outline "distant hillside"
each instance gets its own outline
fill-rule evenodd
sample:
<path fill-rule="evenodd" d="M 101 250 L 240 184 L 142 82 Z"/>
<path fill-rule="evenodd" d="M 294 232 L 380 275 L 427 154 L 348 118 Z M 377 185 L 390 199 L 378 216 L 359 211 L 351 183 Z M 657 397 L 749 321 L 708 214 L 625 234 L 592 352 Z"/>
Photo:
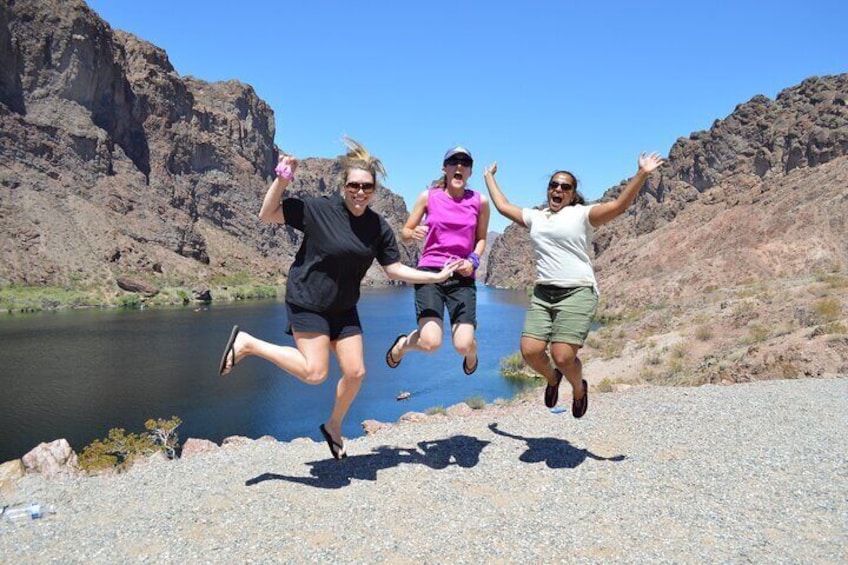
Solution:
<path fill-rule="evenodd" d="M 178 75 L 162 49 L 110 26 L 80 0 L 19 0 L 0 3 L 0 229 L 4 235 L 0 250 L 0 285 L 40 285 L 91 290 L 106 303 L 123 294 L 116 283 L 129 278 L 153 290 L 163 287 L 190 287 L 200 290 L 242 279 L 280 285 L 300 238 L 292 229 L 261 225 L 256 217 L 280 151 L 274 144 L 274 111 L 249 86 L 236 81 L 212 83 Z M 292 189 L 299 194 L 325 194 L 336 190 L 334 160 L 305 159 Z M 374 208 L 385 214 L 397 229 L 408 215 L 403 199 L 384 189 L 376 199 Z M 404 261 L 413 262 L 418 251 L 412 246 L 404 246 Z M 374 268 L 372 281 L 385 282 L 381 272 Z"/>
<path fill-rule="evenodd" d="M 595 264 L 603 295 L 616 302 L 645 303 L 688 293 L 698 293 L 709 287 L 758 279 L 807 275 L 815 271 L 844 270 L 848 265 L 848 181 L 848 74 L 809 79 L 780 93 L 774 101 L 760 95 L 741 105 L 727 118 L 716 121 L 711 129 L 679 139 L 669 151 L 667 164 L 650 178 L 631 209 L 623 216 L 598 229 L 594 237 Z M 526 230 L 512 225 L 492 250 L 487 282 L 496 286 L 517 287 L 531 286 L 535 273 Z M 607 190 L 601 201 L 613 200 L 624 184 Z"/>
<path fill-rule="evenodd" d="M 774 101 L 758 95 L 706 130 L 678 140 L 669 152 L 667 164 L 652 176 L 628 213 L 595 231 L 594 262 L 601 292 L 600 329 L 591 333 L 581 354 L 587 374 L 613 389 L 619 383 L 702 384 L 779 378 L 848 377 L 848 105 L 848 75 L 811 78 L 780 93 Z M 526 230 L 511 225 L 494 246 L 490 257 L 487 283 L 512 288 L 531 287 L 535 276 L 532 251 Z M 602 200 L 611 200 L 621 191 L 623 184 L 606 191 Z"/>

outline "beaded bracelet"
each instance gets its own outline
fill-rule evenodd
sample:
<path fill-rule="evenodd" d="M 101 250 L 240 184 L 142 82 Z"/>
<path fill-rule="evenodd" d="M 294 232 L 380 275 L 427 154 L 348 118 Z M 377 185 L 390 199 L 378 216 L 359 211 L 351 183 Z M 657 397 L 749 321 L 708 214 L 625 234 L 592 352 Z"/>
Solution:
<path fill-rule="evenodd" d="M 472 263 L 474 270 L 477 270 L 479 266 L 480 262 L 480 258 L 479 257 L 476 253 L 473 252 L 466 258 Z"/>

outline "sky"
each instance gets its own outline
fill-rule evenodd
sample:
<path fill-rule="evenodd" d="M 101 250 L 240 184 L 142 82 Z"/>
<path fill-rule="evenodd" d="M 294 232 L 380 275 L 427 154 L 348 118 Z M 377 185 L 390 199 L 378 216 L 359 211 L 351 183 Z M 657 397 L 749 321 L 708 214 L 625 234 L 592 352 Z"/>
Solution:
<path fill-rule="evenodd" d="M 636 172 L 639 152 L 667 154 L 677 139 L 705 129 L 756 95 L 771 97 L 809 77 L 848 73 L 848 43 L 845 39 L 848 2 L 840 1 L 597 1 L 504 1 L 304 0 L 205 0 L 89 0 L 88 4 L 112 27 L 127 31 L 164 49 L 178 74 L 210 81 L 235 79 L 250 85 L 275 113 L 277 146 L 298 157 L 334 157 L 344 152 L 343 135 L 353 137 L 384 161 L 388 175 L 383 184 L 404 198 L 409 209 L 431 180 L 439 178 L 443 154 L 450 146 L 463 145 L 472 152 L 475 164 L 470 187 L 485 193 L 483 167 L 497 160 L 499 184 L 509 201 L 523 207 L 542 203 L 550 174 L 562 168 L 576 173 L 583 195 L 591 201 Z M 489 230 L 502 232 L 509 222 L 493 211 Z"/>

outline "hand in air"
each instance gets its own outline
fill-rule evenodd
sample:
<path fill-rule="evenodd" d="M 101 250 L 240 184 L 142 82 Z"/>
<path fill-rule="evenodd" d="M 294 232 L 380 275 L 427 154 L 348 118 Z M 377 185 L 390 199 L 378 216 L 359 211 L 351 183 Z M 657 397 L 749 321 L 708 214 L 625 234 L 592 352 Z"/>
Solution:
<path fill-rule="evenodd" d="M 657 152 L 647 155 L 645 153 L 641 153 L 638 159 L 639 170 L 648 174 L 655 170 L 664 163 L 664 161 Z"/>
<path fill-rule="evenodd" d="M 292 156 L 285 154 L 281 154 L 278 160 L 278 164 L 275 169 L 275 171 L 278 177 L 282 177 L 290 181 L 293 177 L 298 165 L 298 159 Z"/>
<path fill-rule="evenodd" d="M 490 166 L 484 168 L 484 176 L 490 175 L 494 176 L 497 172 L 497 163 L 496 161 L 489 165 Z"/>

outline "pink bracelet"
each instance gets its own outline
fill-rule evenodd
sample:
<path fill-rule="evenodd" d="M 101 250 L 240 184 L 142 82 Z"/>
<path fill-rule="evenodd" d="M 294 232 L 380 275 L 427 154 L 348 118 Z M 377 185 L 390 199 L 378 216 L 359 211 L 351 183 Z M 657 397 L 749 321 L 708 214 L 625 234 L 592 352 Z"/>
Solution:
<path fill-rule="evenodd" d="M 285 179 L 290 182 L 293 181 L 294 175 L 291 168 L 288 164 L 279 163 L 275 169 L 277 176 Z"/>

